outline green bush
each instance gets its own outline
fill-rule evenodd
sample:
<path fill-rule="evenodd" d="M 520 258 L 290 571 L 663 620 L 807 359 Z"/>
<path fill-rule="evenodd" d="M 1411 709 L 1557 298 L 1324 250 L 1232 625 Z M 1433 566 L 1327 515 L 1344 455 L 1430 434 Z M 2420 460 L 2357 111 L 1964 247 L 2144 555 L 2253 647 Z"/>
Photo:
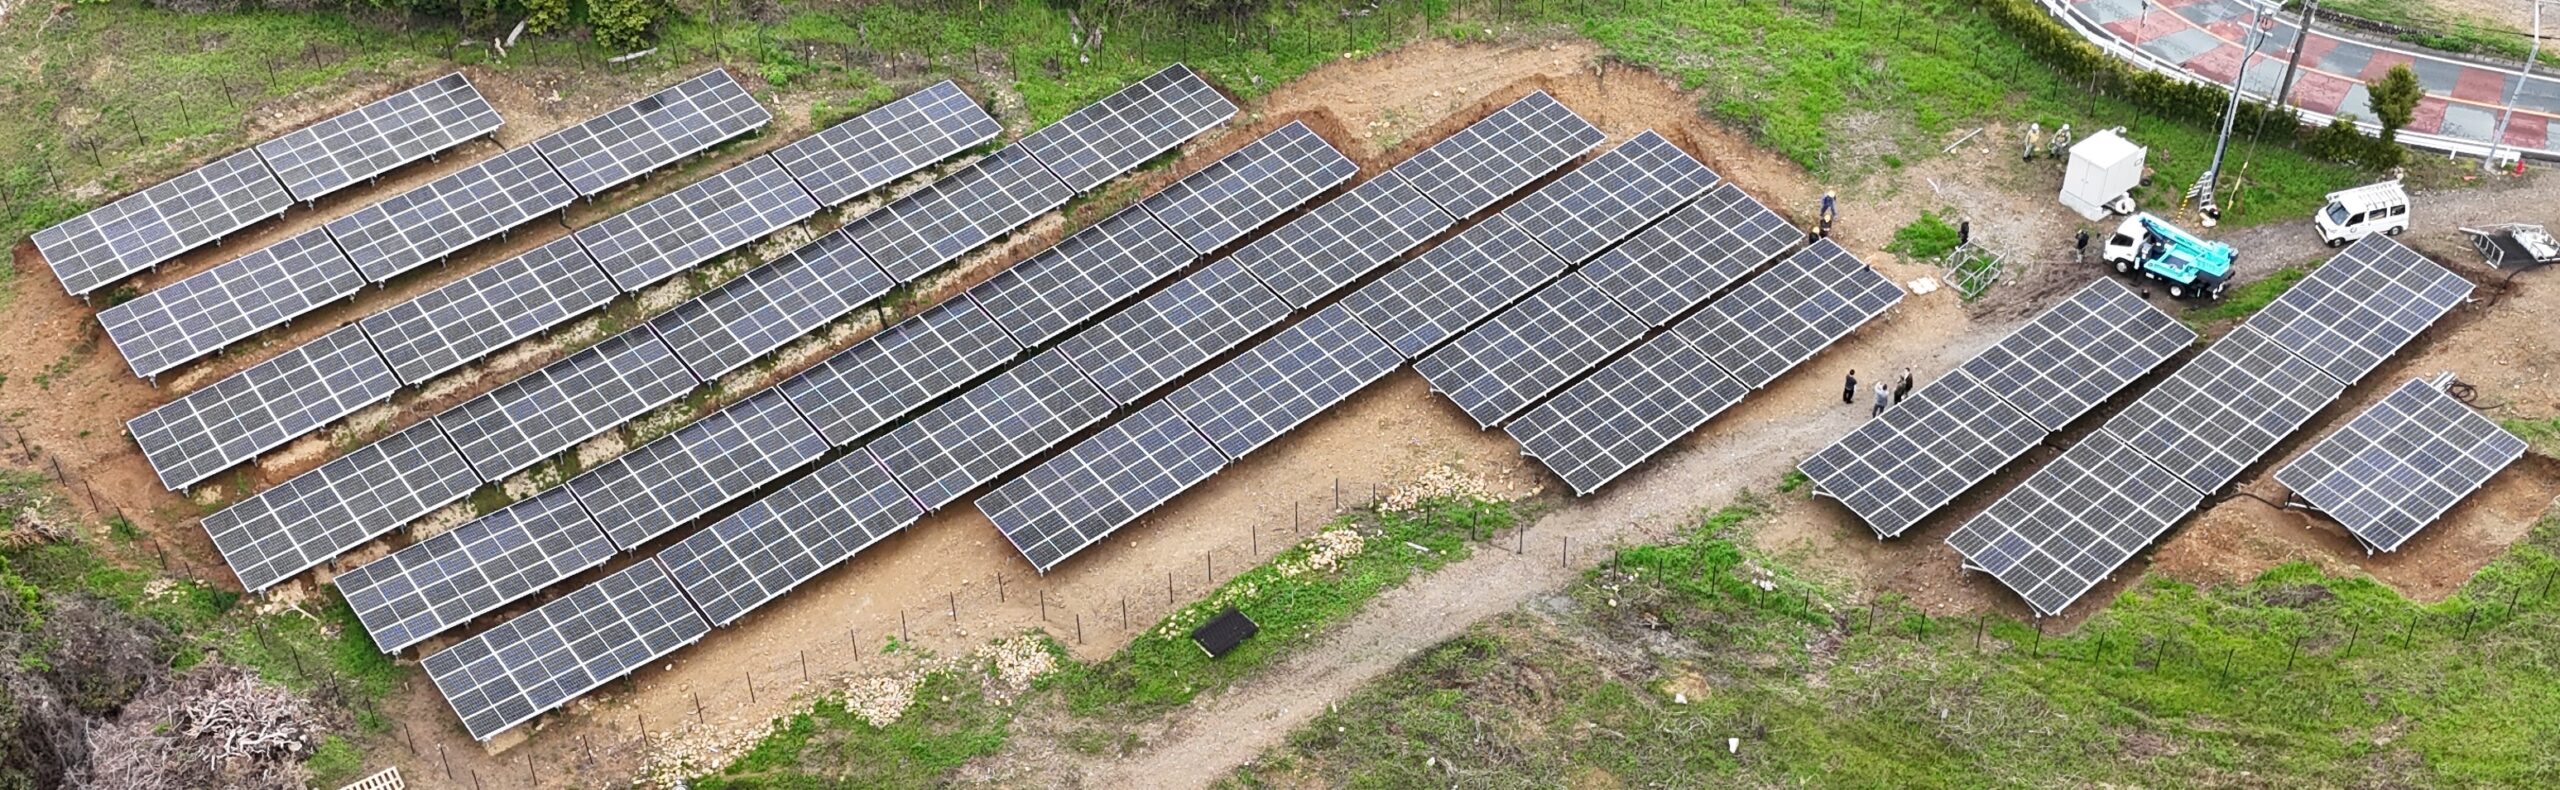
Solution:
<path fill-rule="evenodd" d="M 1888 251 L 1916 260 L 1933 260 L 1941 257 L 1959 246 L 1959 231 L 1933 212 L 1924 211 L 1919 218 L 1897 230 L 1886 247 Z"/>

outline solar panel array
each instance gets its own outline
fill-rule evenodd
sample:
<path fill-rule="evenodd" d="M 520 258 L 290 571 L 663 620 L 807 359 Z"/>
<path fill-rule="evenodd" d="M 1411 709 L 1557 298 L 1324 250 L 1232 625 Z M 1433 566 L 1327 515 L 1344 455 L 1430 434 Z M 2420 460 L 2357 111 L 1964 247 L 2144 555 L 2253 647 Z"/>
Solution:
<path fill-rule="evenodd" d="M 1180 241 L 1180 237 L 1142 208 L 1130 207 L 1067 237 L 1052 247 L 968 289 L 967 296 L 1025 347 L 1043 345 L 1196 260 L 1196 254 Z"/>
<path fill-rule="evenodd" d="M 1965 555 L 1969 566 L 1989 572 L 2043 614 L 2059 613 L 2168 530 L 2210 493 L 2219 491 L 2363 376 L 2467 296 L 2470 288 L 2459 277 L 2387 238 L 2375 235 L 2350 246 L 2108 421 L 2104 427 L 1952 534 L 1947 541 Z M 2109 489 L 2101 510 L 2088 502 L 2099 489 Z M 2143 478 L 2117 481 L 2101 475 L 2137 473 Z"/>
<path fill-rule="evenodd" d="M 1606 136 L 1545 92 L 1537 90 L 1388 170 L 1449 214 L 1461 218 L 1473 216 L 1524 184 L 1548 173 L 1590 150 Z"/>
<path fill-rule="evenodd" d="M 1141 201 L 1140 205 L 1202 256 L 1217 251 L 1278 215 L 1343 182 L 1356 173 L 1358 166 L 1302 122 L 1293 122 L 1258 139 Z"/>
<path fill-rule="evenodd" d="M 99 312 L 99 320 L 135 375 L 148 379 L 237 340 L 278 325 L 329 302 L 353 296 L 366 282 L 322 228 L 315 228 Z"/>
<path fill-rule="evenodd" d="M 252 151 L 243 150 L 32 234 L 32 240 L 68 293 L 79 296 L 283 212 L 294 201 Z"/>
<path fill-rule="evenodd" d="M 567 483 L 618 546 L 629 550 L 761 485 L 817 459 L 829 448 L 825 441 L 777 391 L 767 390 L 728 406 L 585 473 Z"/>
<path fill-rule="evenodd" d="M 714 380 L 888 292 L 895 284 L 839 232 L 830 232 L 778 259 L 754 268 L 650 320 L 649 325 L 684 359 L 699 379 Z"/>
<path fill-rule="evenodd" d="M 639 175 L 704 150 L 724 140 L 766 125 L 773 117 L 724 69 L 715 69 L 574 126 L 541 138 L 531 143 L 581 195 L 594 196 Z"/>
<path fill-rule="evenodd" d="M 369 281 L 380 282 L 494 236 L 538 216 L 566 208 L 576 197 L 574 190 L 531 147 L 520 147 L 326 223 L 326 230 Z"/>
<path fill-rule="evenodd" d="M 1203 480 L 1230 461 L 1167 402 L 1159 400 L 1117 422 L 1051 460 L 979 498 L 977 505 L 1033 566 L 1043 572 Z"/>
<path fill-rule="evenodd" d="M 204 518 L 202 525 L 245 589 L 257 592 L 467 495 L 481 484 L 464 458 L 433 421 L 422 421 Z"/>
<path fill-rule="evenodd" d="M 1082 193 L 1165 152 L 1233 116 L 1238 108 L 1186 65 L 1175 64 L 1063 117 L 1060 121 L 1023 138 L 1017 146 L 1041 162 L 1073 193 Z"/>
<path fill-rule="evenodd" d="M 945 81 L 776 149 L 771 156 L 795 177 L 820 204 L 834 206 L 947 157 L 991 140 L 1002 131 L 1001 126 L 952 81 Z"/>
<path fill-rule="evenodd" d="M 370 404 L 387 400 L 399 384 L 359 328 L 351 324 L 131 419 L 126 426 L 167 489 L 180 490 Z M 299 372 L 314 369 L 333 372 L 325 378 L 300 377 Z"/>
<path fill-rule="evenodd" d="M 294 198 L 308 201 L 466 141 L 494 132 L 504 121 L 464 74 L 455 72 L 256 145 L 254 149 Z"/>
<path fill-rule="evenodd" d="M 1314 207 L 1295 220 L 1251 242 L 1230 255 L 1296 308 L 1303 309 L 1454 225 L 1457 221 L 1407 185 L 1402 177 L 1390 171 L 1359 184 L 1338 197 Z"/>
<path fill-rule="evenodd" d="M 1522 444 L 1525 452 L 1562 477 L 1579 494 L 1592 493 L 1782 374 L 1901 300 L 1901 288 L 1826 239 L 1749 279 L 1705 307 L 1510 422 L 1504 429 Z"/>
<path fill-rule="evenodd" d="M 2304 501 L 2335 518 L 2372 551 L 2394 551 L 2425 526 L 2437 520 L 2502 469 L 2522 457 L 2529 445 L 2430 382 L 2412 379 L 2276 472 L 2276 479 Z"/>
<path fill-rule="evenodd" d="M 81 295 L 282 212 L 296 199 L 307 200 L 495 129 L 502 121 L 462 74 L 456 73 L 235 153 L 35 233 L 31 238 L 69 294 Z"/>
<path fill-rule="evenodd" d="M 620 292 L 571 237 L 564 236 L 358 321 L 402 382 L 417 386 L 480 357 L 602 305 Z"/>
<path fill-rule="evenodd" d="M 1032 357 L 882 435 L 866 446 L 927 510 L 938 509 L 1108 415 L 1115 405 L 1109 396 L 1088 381 L 1065 356 L 1052 352 Z"/>
<path fill-rule="evenodd" d="M 576 232 L 580 244 L 624 291 L 635 291 L 769 233 L 812 216 L 820 206 L 769 156 L 759 156 Z"/>
<path fill-rule="evenodd" d="M 254 553 L 245 538 L 224 552 L 253 589 L 264 587 L 462 497 L 481 483 L 471 464 L 512 469 L 547 447 L 564 447 L 621 419 L 589 410 L 602 403 L 617 411 L 658 402 L 694 385 L 689 372 L 659 341 L 638 342 L 643 332 L 615 339 L 439 417 L 462 425 L 462 435 L 505 450 L 507 455 L 466 459 L 434 419 L 254 497 L 205 521 L 216 534 L 253 522 L 265 541 L 294 550 L 293 565 Z M 392 368 L 405 381 L 415 384 L 611 299 L 616 287 L 571 237 L 562 239 L 436 290 L 362 322 Z M 636 368 L 649 373 L 646 381 L 586 363 L 619 343 L 660 347 Z M 830 161 L 825 150 L 810 150 L 798 160 L 814 175 L 845 169 L 878 171 L 870 161 Z M 297 375 L 327 379 L 341 369 L 330 365 L 294 365 L 279 357 Z M 956 151 L 963 143 L 929 137 L 917 140 L 922 151 Z M 874 147 L 856 145 L 842 150 L 870 153 Z M 880 112 L 909 112 L 896 102 Z"/>
<path fill-rule="evenodd" d="M 699 385 L 669 348 L 643 326 L 619 334 L 442 412 L 435 419 L 486 481 L 495 482 L 672 400 Z"/>
<path fill-rule="evenodd" d="M 909 281 L 942 265 L 1041 214 L 1063 205 L 1075 193 L 1051 175 L 1027 150 L 1018 145 L 1003 148 L 891 204 L 849 221 L 842 229 L 894 280 Z"/>
<path fill-rule="evenodd" d="M 656 556 L 715 626 L 730 626 L 750 611 L 841 562 L 880 539 L 913 523 L 922 514 L 913 501 L 867 451 L 857 450 L 753 502 L 662 551 Z"/>
<path fill-rule="evenodd" d="M 2017 592 L 2040 613 L 2055 614 L 2094 587 L 2203 501 L 2203 494 L 2106 433 L 2088 435 L 1950 536 L 1947 542 L 1966 557 L 1967 565 L 1987 572 Z"/>
<path fill-rule="evenodd" d="M 2118 282 L 2100 278 L 1946 375 L 1800 464 L 1821 492 L 1837 498 L 1884 538 L 1895 537 L 2134 380 L 2193 343 L 2197 334 Z"/>
<path fill-rule="evenodd" d="M 1502 213 L 1532 231 L 1538 240 L 1561 259 L 1578 264 L 1699 195 L 1720 180 L 1716 173 L 1653 131 L 1645 131 L 1529 195 Z"/>
<path fill-rule="evenodd" d="M 1646 321 L 1649 327 L 1661 327 L 1781 255 L 1803 239 L 1804 234 L 1730 182 L 1712 189 L 1703 197 L 1591 260 L 1579 272 L 1623 307 Z"/>
<path fill-rule="evenodd" d="M 951 300 L 896 323 L 776 386 L 836 445 L 852 444 L 910 411 L 956 389 L 1017 355 L 1024 349 L 1010 340 L 996 321 L 965 300 Z"/>
<path fill-rule="evenodd" d="M 710 628 L 658 564 L 643 562 L 613 574 L 421 660 L 425 670 L 474 737 L 484 740 L 705 636 Z"/>
<path fill-rule="evenodd" d="M 387 653 L 400 650 L 578 572 L 602 566 L 616 551 L 575 495 L 567 487 L 557 487 L 513 503 L 453 529 L 414 543 L 336 577 L 335 582 L 378 647 Z"/>
<path fill-rule="evenodd" d="M 1055 347 L 1120 404 L 1134 405 L 1143 397 L 1286 318 L 1291 312 L 1285 302 L 1262 286 L 1234 261 L 1222 259 L 1084 330 L 1067 337 Z"/>
<path fill-rule="evenodd" d="M 1560 274 L 1567 266 L 1512 221 L 1506 213 L 1484 219 L 1344 297 L 1342 304 L 1409 358 L 1417 358 L 1527 290 Z"/>
<path fill-rule="evenodd" d="M 1610 299 L 1598 286 L 1575 272 L 1539 291 L 1415 363 L 1416 371 L 1485 429 L 1506 421 L 1621 349 L 1642 339 L 1650 327 Z"/>

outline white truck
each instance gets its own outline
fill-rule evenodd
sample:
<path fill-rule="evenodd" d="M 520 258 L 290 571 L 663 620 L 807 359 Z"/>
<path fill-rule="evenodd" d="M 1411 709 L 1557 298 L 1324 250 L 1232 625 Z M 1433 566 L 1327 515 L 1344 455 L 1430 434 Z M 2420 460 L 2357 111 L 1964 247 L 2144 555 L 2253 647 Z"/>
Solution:
<path fill-rule="evenodd" d="M 2112 214 L 2132 214 L 2136 208 L 2129 192 L 2142 182 L 2147 150 L 2123 138 L 2122 127 L 2097 132 L 2072 146 L 2059 197 L 2060 201 L 2087 220 L 2098 221 Z"/>
<path fill-rule="evenodd" d="M 2375 233 L 2396 237 L 2408 228 L 2410 200 L 2400 181 L 2396 179 L 2330 193 L 2324 206 L 2315 212 L 2315 224 L 2324 243 L 2331 247 L 2340 247 Z"/>

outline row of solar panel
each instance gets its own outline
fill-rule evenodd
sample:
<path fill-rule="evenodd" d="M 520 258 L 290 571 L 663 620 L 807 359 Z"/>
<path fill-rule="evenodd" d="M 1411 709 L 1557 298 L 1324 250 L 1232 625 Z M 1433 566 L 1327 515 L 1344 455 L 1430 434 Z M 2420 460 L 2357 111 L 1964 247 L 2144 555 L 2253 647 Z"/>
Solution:
<path fill-rule="evenodd" d="M 671 88 L 171 284 L 99 312 L 99 320 L 136 375 L 149 378 L 376 284 L 505 232 L 522 223 L 769 122 L 772 117 L 725 70 L 714 70 Z M 754 183 L 767 189 L 736 195 L 744 200 L 724 210 L 780 214 L 808 203 L 807 197 L 768 159 Z M 581 240 L 600 261 L 611 266 L 631 245 L 621 235 Z M 653 260 L 657 249 L 627 250 L 631 258 Z M 648 205 L 622 216 L 648 218 Z"/>
<path fill-rule="evenodd" d="M 1898 537 L 1922 519 L 2194 342 L 2197 334 L 2120 283 L 2100 278 L 1998 342 L 1799 465 L 1820 492 L 1838 499 L 1884 538 Z"/>
<path fill-rule="evenodd" d="M 445 463 L 382 464 L 385 453 L 367 447 L 206 518 L 206 528 L 246 587 L 260 589 L 459 498 L 471 488 L 436 473 Z M 493 481 L 672 398 L 679 381 L 694 378 L 677 355 L 646 326 L 624 334 L 625 342 L 602 344 L 440 415 L 433 422 L 455 435 L 448 440 L 478 473 Z M 956 176 L 941 180 L 864 218 L 909 216 L 948 203 L 952 188 L 1002 189 L 1006 184 Z M 1130 139 L 1112 155 L 1126 166 L 1133 166 L 1173 143 L 1149 150 L 1149 140 Z M 571 400 L 544 400 L 544 392 L 564 381 L 583 381 L 599 377 L 605 380 Z M 385 451 L 436 447 L 423 439 L 384 443 Z M 1198 129 L 1232 114 L 1232 105 L 1209 90 L 1206 97 L 1225 109 Z M 384 500 L 378 491 L 404 491 L 411 495 Z M 1176 66 L 1174 79 L 1199 80 Z M 1037 168 L 1028 175 L 1056 180 Z"/>
<path fill-rule="evenodd" d="M 2471 284 L 2394 241 L 2376 235 L 2352 245 L 2130 405 L 1947 538 L 1972 567 L 1989 572 L 2043 614 L 2058 613 L 2095 587 L 2197 506 L 2466 297 Z"/>
<path fill-rule="evenodd" d="M 820 427 L 801 415 L 819 413 L 788 383 L 766 390 L 571 479 L 561 489 L 575 494 L 573 507 L 569 495 L 534 497 L 340 576 L 337 583 L 382 649 L 391 652 L 595 565 L 619 550 L 631 550 L 818 458 L 832 446 Z M 1303 126 L 1291 125 L 1142 201 L 1124 214 L 1164 235 L 1172 233 L 1153 216 L 1216 217 L 1214 224 L 1235 230 L 1206 237 L 1203 244 L 1217 245 L 1349 177 L 1354 165 Z M 1068 265 L 1083 270 L 1065 286 L 1120 272 L 1176 269 L 1199 254 L 1177 241 L 1169 249 L 1130 249 L 1126 255 L 1048 264 L 1053 274 Z M 959 309 L 934 313 L 997 326 L 965 296 L 951 303 Z M 877 403 L 874 407 L 894 418 L 929 401 L 934 392 L 901 404 Z M 998 365 L 1020 347 L 1008 346 L 986 366 Z M 576 552 L 545 551 L 546 546 L 576 546 Z M 1090 229 L 1071 238 L 1091 240 L 1098 235 Z M 1194 132 L 1217 119 L 1203 116 Z"/>
<path fill-rule="evenodd" d="M 691 266 L 814 211 L 813 194 L 841 200 L 989 140 L 1000 130 L 994 120 L 951 83 L 945 82 L 828 129 L 370 316 L 291 351 L 247 368 L 134 419 L 127 426 L 168 488 L 181 489 L 390 395 L 403 384 L 415 385 L 605 303 L 621 292 L 617 278 L 638 281 Z M 692 365 L 730 322 L 753 319 L 770 300 L 724 299 L 711 315 L 691 316 L 657 326 Z M 880 277 L 856 255 L 853 267 L 768 266 L 752 272 L 744 282 L 807 286 L 809 277 Z M 686 241 L 684 247 L 651 251 L 647 238 Z M 705 205 L 725 210 L 688 214 Z M 732 282 L 724 292 L 751 287 Z"/>
<path fill-rule="evenodd" d="M 866 446 L 860 448 L 668 548 L 656 564 L 635 566 L 427 659 L 429 669 L 474 734 L 485 738 L 702 635 L 712 623 L 724 624 L 921 516 L 923 508 Z M 1453 221 L 1404 184 L 1410 174 L 1459 188 L 1483 189 L 1445 173 L 1458 163 L 1400 168 L 1322 206 L 1153 298 L 1122 316 L 1207 315 L 1202 302 L 1246 292 L 1231 263 L 1299 285 L 1273 288 L 1273 294 L 1331 291 L 1317 281 L 1337 277 L 1345 282 L 1396 252 L 1377 248 L 1376 243 L 1414 244 Z M 1043 307 L 1039 299 L 1058 299 L 1054 283 L 1111 238 L 1146 235 L 1121 230 L 1080 245 L 1065 244 L 969 292 L 970 310 L 938 308 L 925 314 L 955 316 L 944 322 L 909 321 L 879 337 L 1004 338 L 1015 349 L 1046 342 L 1107 305 L 1088 305 L 1078 296 Z M 548 644 L 549 624 L 586 608 L 577 601 L 646 586 L 660 616 L 693 626 L 642 651 L 606 656 L 616 644 L 527 652 L 526 645 Z M 1043 395 L 1064 384 L 1104 395 L 1056 350 L 976 387 L 934 411 L 949 422 L 1039 430 Z M 1427 151 L 1436 159 L 1499 163 L 1546 152 L 1502 147 L 1463 133 Z M 1185 227 L 1173 212 L 1140 204 L 1171 230 Z M 1096 326 L 1070 337 L 1125 337 L 1130 334 Z M 908 431 L 910 426 L 938 421 L 931 413 L 897 429 L 920 437 L 950 429 Z M 954 367 L 985 369 L 1003 362 L 971 364 L 972 354 L 956 353 Z M 969 485 L 946 476 L 938 468 L 919 477 L 947 485 Z M 644 641 L 641 629 L 625 629 L 620 644 Z M 1001 323 L 956 317 L 973 313 L 1008 317 Z M 864 405 L 845 413 L 895 412 L 901 409 Z M 993 333 L 956 331 L 951 324 L 992 327 Z M 1524 183 L 1542 168 L 1503 174 Z M 1333 170 L 1327 185 L 1349 175 L 1346 162 Z M 711 617 L 703 619 L 684 604 L 688 597 Z M 943 343 L 939 339 L 904 343 L 910 349 Z M 982 410 L 1004 414 L 991 419 L 966 416 Z M 681 586 L 659 584 L 670 571 Z M 1096 269 L 1078 279 L 1098 278 L 1108 270 Z M 879 392 L 894 399 L 914 390 Z M 874 442 L 887 448 L 896 433 Z M 1109 399 L 1079 395 L 1079 402 Z"/>
<path fill-rule="evenodd" d="M 35 245 L 67 292 L 77 297 L 281 213 L 295 200 L 308 201 L 495 130 L 504 122 L 464 75 L 457 72 L 356 108 L 235 153 L 32 234 Z"/>
<path fill-rule="evenodd" d="M 2439 384 L 2412 379 L 2276 472 L 2276 478 L 2299 499 L 2335 518 L 2370 551 L 2392 552 L 2526 452 L 2528 443 L 2457 399 Z"/>

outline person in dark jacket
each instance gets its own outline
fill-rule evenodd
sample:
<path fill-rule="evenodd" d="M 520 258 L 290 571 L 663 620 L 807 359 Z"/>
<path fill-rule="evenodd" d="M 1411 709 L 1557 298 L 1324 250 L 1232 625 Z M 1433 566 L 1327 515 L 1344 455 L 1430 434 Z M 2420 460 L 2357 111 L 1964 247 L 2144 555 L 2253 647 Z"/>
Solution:
<path fill-rule="evenodd" d="M 1854 404 L 1858 387 L 1858 381 L 1855 375 L 1855 369 L 1850 369 L 1844 382 L 1843 399 L 1843 404 Z"/>
<path fill-rule="evenodd" d="M 1905 367 L 1901 372 L 1899 377 L 1894 386 L 1892 401 L 1897 404 L 1903 401 L 1914 388 L 1914 378 L 1911 368 Z"/>

